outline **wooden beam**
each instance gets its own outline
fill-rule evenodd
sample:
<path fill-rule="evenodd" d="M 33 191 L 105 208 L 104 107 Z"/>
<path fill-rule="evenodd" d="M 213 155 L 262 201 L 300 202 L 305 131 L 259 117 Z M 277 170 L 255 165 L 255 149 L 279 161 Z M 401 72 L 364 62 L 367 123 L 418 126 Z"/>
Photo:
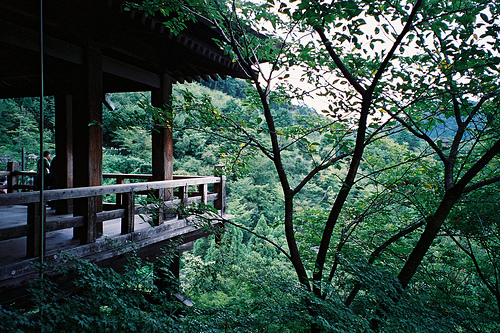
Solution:
<path fill-rule="evenodd" d="M 160 75 L 120 61 L 107 56 L 102 56 L 102 68 L 104 73 L 114 75 L 123 78 L 155 88 L 160 88 L 161 84 L 161 79 Z M 2 32 L 0 35 L 0 41 L 24 50 L 35 52 L 39 52 L 39 33 L 15 24 L 0 20 L 0 29 Z M 82 48 L 78 46 L 49 36 L 45 36 L 44 41 L 44 50 L 46 55 L 75 64 L 80 65 L 84 65 L 84 52 Z"/>
<path fill-rule="evenodd" d="M 19 25 L 0 20 L 0 41 L 20 48 L 38 53 L 40 46 L 40 39 L 39 32 L 31 30 Z M 49 56 L 80 65 L 84 62 L 83 58 L 82 48 L 77 46 L 49 36 L 44 36 L 44 53 Z"/>
<path fill-rule="evenodd" d="M 154 88 L 160 89 L 162 80 L 160 75 L 123 62 L 117 60 L 107 56 L 103 56 L 103 73 L 114 75 L 126 79 L 149 86 L 149 87 Z"/>
<path fill-rule="evenodd" d="M 15 238 L 27 236 L 29 232 L 30 226 L 26 224 L 27 225 L 22 225 L 13 227 L 3 228 L 1 230 L 0 237 L 0 241 L 2 241 Z"/>

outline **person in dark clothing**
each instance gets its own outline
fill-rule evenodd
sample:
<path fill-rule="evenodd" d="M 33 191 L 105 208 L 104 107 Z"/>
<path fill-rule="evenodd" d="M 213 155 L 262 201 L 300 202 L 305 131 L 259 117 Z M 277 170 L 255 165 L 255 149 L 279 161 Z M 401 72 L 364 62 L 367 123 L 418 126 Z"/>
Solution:
<path fill-rule="evenodd" d="M 49 189 L 50 185 L 50 167 L 51 155 L 49 151 L 44 151 L 43 154 L 43 158 L 39 159 L 37 163 L 37 173 L 36 177 L 35 182 L 36 187 L 35 190 L 39 190 L 41 189 L 42 177 L 44 177 L 44 189 Z"/>

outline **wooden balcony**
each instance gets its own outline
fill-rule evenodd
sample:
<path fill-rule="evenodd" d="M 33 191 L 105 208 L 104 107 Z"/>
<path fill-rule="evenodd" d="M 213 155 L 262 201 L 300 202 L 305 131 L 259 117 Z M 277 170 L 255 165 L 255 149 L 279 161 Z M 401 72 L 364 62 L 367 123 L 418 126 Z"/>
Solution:
<path fill-rule="evenodd" d="M 213 229 L 202 228 L 191 220 L 178 214 L 177 207 L 194 203 L 202 203 L 213 206 L 221 216 L 225 216 L 225 177 L 174 176 L 174 180 L 158 181 L 150 181 L 152 175 L 141 175 L 105 174 L 102 178 L 114 178 L 118 184 L 78 188 L 48 190 L 44 191 L 44 201 L 48 203 L 79 201 L 90 208 L 79 214 L 58 214 L 53 208 L 45 207 L 45 216 L 40 215 L 40 191 L 34 191 L 0 194 L 0 305 L 7 305 L 13 302 L 20 304 L 26 301 L 26 284 L 38 275 L 34 265 L 42 255 L 45 263 L 58 265 L 64 255 L 90 260 L 101 266 L 120 268 L 125 261 L 125 253 L 135 249 L 140 257 L 152 259 L 161 252 L 161 248 L 173 240 L 183 244 L 208 235 Z M 152 204 L 138 204 L 136 200 L 147 197 L 159 197 L 163 190 L 163 200 L 155 200 L 154 204 L 162 203 L 153 210 L 160 214 L 152 217 L 149 210 Z M 11 191 L 27 187 L 16 184 L 16 177 L 21 175 L 30 176 L 29 173 L 18 172 L 8 175 L 13 182 L 9 186 Z M 219 221 L 212 224 L 211 228 L 220 228 L 223 224 Z M 40 224 L 45 221 L 43 229 Z"/>

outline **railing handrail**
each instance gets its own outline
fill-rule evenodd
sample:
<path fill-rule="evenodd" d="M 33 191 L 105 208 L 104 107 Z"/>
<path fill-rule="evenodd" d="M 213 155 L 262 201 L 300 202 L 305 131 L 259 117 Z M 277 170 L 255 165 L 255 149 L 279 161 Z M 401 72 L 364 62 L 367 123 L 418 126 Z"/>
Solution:
<path fill-rule="evenodd" d="M 220 183 L 222 177 L 208 176 L 206 177 L 198 177 L 159 181 L 154 181 L 135 183 L 106 185 L 63 189 L 45 190 L 44 195 L 45 201 L 69 199 L 77 198 L 98 196 L 110 194 L 155 190 L 163 188 L 173 188 L 181 186 L 185 186 Z M 39 191 L 34 191 L 30 192 L 10 193 L 0 195 L 0 206 L 20 204 L 25 204 L 39 202 Z"/>
<path fill-rule="evenodd" d="M 23 171 L 20 170 L 12 172 L 13 173 L 17 175 L 24 176 L 36 176 L 37 172 L 35 171 Z M 7 172 L 10 174 L 11 172 Z"/>
<path fill-rule="evenodd" d="M 115 178 L 126 179 L 150 179 L 152 178 L 152 174 L 132 174 L 114 173 L 103 173 L 102 176 L 103 179 L 111 179 Z"/>
<path fill-rule="evenodd" d="M 154 176 L 151 174 L 133 174 L 113 173 L 103 173 L 102 176 L 103 179 L 111 179 L 115 178 L 126 179 L 150 179 Z M 182 179 L 199 178 L 203 178 L 206 176 L 190 175 L 173 175 L 174 180 Z"/>
<path fill-rule="evenodd" d="M 112 178 L 138 179 L 147 179 L 152 178 L 153 174 L 141 174 L 119 173 L 102 173 L 102 177 L 107 179 Z M 19 170 L 15 171 L 0 171 L 0 176 L 8 176 L 12 174 L 23 176 L 34 176 L 38 173 L 35 171 L 24 171 Z M 206 176 L 190 175 L 173 175 L 174 179 L 197 178 L 202 178 Z"/>

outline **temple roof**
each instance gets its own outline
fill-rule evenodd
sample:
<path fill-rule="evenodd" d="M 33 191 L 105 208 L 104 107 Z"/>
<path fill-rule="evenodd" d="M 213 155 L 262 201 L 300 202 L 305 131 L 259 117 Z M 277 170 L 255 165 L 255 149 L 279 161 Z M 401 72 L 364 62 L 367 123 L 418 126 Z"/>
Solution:
<path fill-rule="evenodd" d="M 124 10 L 124 0 L 51 0 L 44 2 L 43 20 L 44 24 L 44 79 L 46 95 L 52 95 L 60 93 L 69 94 L 81 88 L 77 81 L 86 75 L 83 67 L 86 52 L 90 48 L 97 50 L 102 54 L 103 82 L 105 92 L 143 91 L 159 88 L 163 75 L 168 75 L 179 83 L 212 79 L 229 76 L 241 78 L 247 77 L 237 64 L 219 48 L 214 40 L 218 35 L 208 20 L 200 17 L 177 35 L 168 30 L 162 22 L 163 17 L 146 16 L 143 12 L 133 9 L 129 11 Z M 1 0 L 0 5 L 0 98 L 40 95 L 40 12 L 38 0 Z"/>

